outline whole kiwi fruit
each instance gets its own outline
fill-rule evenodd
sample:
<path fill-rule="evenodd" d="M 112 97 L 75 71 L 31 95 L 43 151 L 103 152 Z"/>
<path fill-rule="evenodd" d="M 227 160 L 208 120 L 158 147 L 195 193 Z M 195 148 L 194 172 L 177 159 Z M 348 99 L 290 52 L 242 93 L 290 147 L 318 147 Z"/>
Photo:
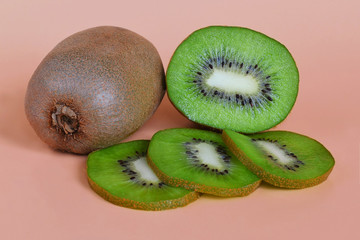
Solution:
<path fill-rule="evenodd" d="M 31 125 L 39 137 L 52 148 L 73 153 L 84 154 L 119 143 L 125 138 L 142 126 L 145 121 L 149 119 L 160 103 L 165 93 L 165 75 L 161 59 L 155 47 L 145 38 L 127 29 L 110 26 L 101 26 L 82 31 L 74 34 L 60 42 L 43 60 L 35 71 L 29 82 L 25 98 L 25 109 L 26 115 Z"/>

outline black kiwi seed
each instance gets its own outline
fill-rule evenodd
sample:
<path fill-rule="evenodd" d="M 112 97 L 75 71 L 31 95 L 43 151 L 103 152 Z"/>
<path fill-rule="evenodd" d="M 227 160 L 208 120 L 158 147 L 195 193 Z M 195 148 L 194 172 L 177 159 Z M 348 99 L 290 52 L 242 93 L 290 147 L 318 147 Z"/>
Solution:
<path fill-rule="evenodd" d="M 204 61 L 203 63 L 199 63 L 202 67 L 203 71 L 195 71 L 196 74 L 195 79 L 192 79 L 191 82 L 200 92 L 204 97 L 211 96 L 211 97 L 223 102 L 228 103 L 239 105 L 244 107 L 249 106 L 247 107 L 254 108 L 265 107 L 266 103 L 268 104 L 274 100 L 270 92 L 272 91 L 270 83 L 263 83 L 264 88 L 260 90 L 262 94 L 254 93 L 253 95 L 247 96 L 244 101 L 242 94 L 238 93 L 232 94 L 228 93 L 213 87 L 211 87 L 206 84 L 206 80 L 212 72 L 213 69 L 225 68 L 229 68 L 236 69 L 232 71 L 242 74 L 248 75 L 253 73 L 253 77 L 257 78 L 260 81 L 270 78 L 270 75 L 265 75 L 260 69 L 259 64 L 251 65 L 247 65 L 246 63 L 236 60 L 236 57 L 225 59 L 225 57 L 221 57 L 213 58 L 209 57 L 209 60 Z M 245 72 L 239 71 L 244 67 Z M 263 95 L 265 97 L 260 97 Z"/>
<path fill-rule="evenodd" d="M 292 161 L 289 163 L 284 165 L 279 162 L 275 157 L 270 154 L 267 155 L 268 158 L 274 163 L 283 168 L 287 170 L 296 171 L 295 167 L 296 168 L 300 168 L 299 164 L 305 165 L 302 161 L 298 160 L 296 155 L 294 153 L 290 152 L 285 148 L 287 146 L 283 144 L 279 144 L 277 140 L 267 139 L 260 138 L 258 139 L 252 139 L 251 138 L 252 142 L 261 141 L 266 141 L 275 144 L 281 149 L 286 152 L 284 153 L 290 157 L 291 157 Z"/>
<path fill-rule="evenodd" d="M 217 143 L 217 142 L 200 139 L 193 138 L 192 140 L 193 142 L 189 144 L 185 144 L 190 142 L 185 142 L 183 146 L 185 147 L 185 153 L 190 162 L 194 166 L 199 167 L 206 171 L 217 174 L 221 174 L 221 171 L 204 163 L 200 163 L 201 159 L 199 159 L 198 152 L 199 154 L 199 150 L 195 149 L 194 150 L 192 145 L 194 145 L 200 142 L 210 144 L 214 146 L 216 151 L 219 155 L 219 160 L 222 159 L 224 164 L 225 169 L 226 168 L 230 167 L 228 165 L 230 162 L 231 157 L 227 154 L 226 150 Z M 224 169 L 226 170 L 222 172 L 222 175 L 227 174 L 228 174 L 228 170 Z"/>
<path fill-rule="evenodd" d="M 120 171 L 126 174 L 129 176 L 129 180 L 134 181 L 134 182 L 143 186 L 154 186 L 155 183 L 149 182 L 148 181 L 141 178 L 135 170 L 134 172 L 133 166 L 131 162 L 134 161 L 138 160 L 139 158 L 144 157 L 146 156 L 146 152 L 141 152 L 136 151 L 134 156 L 127 156 L 127 158 L 125 158 L 129 160 L 120 160 L 116 161 L 120 164 L 120 166 L 124 168 L 124 169 Z M 191 151 L 187 151 L 187 152 L 190 156 L 192 153 Z M 189 144 L 191 143 L 188 142 L 186 143 L 184 143 L 184 145 Z M 158 186 L 161 187 L 161 185 Z"/>

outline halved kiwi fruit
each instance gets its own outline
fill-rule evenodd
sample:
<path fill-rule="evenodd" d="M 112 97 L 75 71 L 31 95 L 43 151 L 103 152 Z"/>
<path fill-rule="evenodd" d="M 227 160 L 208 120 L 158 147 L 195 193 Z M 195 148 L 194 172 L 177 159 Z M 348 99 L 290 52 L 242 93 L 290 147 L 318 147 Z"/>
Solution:
<path fill-rule="evenodd" d="M 102 197 L 108 201 L 121 206 L 130 208 L 146 210 L 161 210 L 174 208 L 184 206 L 198 198 L 199 194 L 195 192 L 181 188 L 172 187 L 167 185 L 159 179 L 156 176 L 146 162 L 146 154 L 149 143 L 147 140 L 139 140 L 120 144 L 100 150 L 94 152 L 89 155 L 87 162 L 87 170 L 88 178 L 91 188 Z"/>
<path fill-rule="evenodd" d="M 297 97 L 299 81 L 298 69 L 291 55 L 284 45 L 273 39 L 261 33 L 246 28 L 218 26 L 211 26 L 194 32 L 178 46 L 169 63 L 166 76 L 168 95 L 174 106 L 186 117 L 195 122 L 218 129 L 230 129 L 245 133 L 252 133 L 269 129 L 284 120 L 292 108 Z"/>
<path fill-rule="evenodd" d="M 148 151 L 148 163 L 160 179 L 166 183 L 173 186 L 180 187 L 214 195 L 227 197 L 236 196 L 244 196 L 249 194 L 255 190 L 259 185 L 261 181 L 256 175 L 251 172 L 239 161 L 235 157 L 226 146 L 222 140 L 220 134 L 204 130 L 180 128 L 163 130 L 156 133 L 151 140 Z"/>
<path fill-rule="evenodd" d="M 232 152 L 238 157 L 240 161 L 254 173 L 265 181 L 276 186 L 288 188 L 301 188 L 310 187 L 321 183 L 326 180 L 332 170 L 335 163 L 334 159 L 331 154 L 322 144 L 315 140 L 305 136 L 291 132 L 285 131 L 270 131 L 246 136 L 230 130 L 224 130 L 222 135 L 224 141 Z"/>

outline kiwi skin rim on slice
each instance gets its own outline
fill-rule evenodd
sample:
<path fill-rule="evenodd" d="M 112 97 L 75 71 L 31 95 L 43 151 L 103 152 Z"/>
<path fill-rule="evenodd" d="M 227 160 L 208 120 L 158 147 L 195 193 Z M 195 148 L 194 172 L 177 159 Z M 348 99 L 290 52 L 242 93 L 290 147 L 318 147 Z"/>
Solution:
<path fill-rule="evenodd" d="M 185 206 L 194 201 L 198 199 L 202 195 L 199 193 L 194 191 L 181 198 L 177 199 L 166 200 L 157 202 L 147 203 L 126 199 L 114 196 L 104 189 L 99 186 L 88 176 L 88 181 L 91 188 L 99 195 L 106 200 L 116 205 L 129 208 L 141 210 L 158 211 L 163 210 L 172 209 Z"/>
<path fill-rule="evenodd" d="M 223 188 L 207 186 L 190 181 L 185 180 L 174 177 L 168 176 L 158 169 L 148 156 L 147 159 L 149 165 L 160 179 L 167 184 L 171 186 L 177 187 L 181 187 L 189 190 L 193 190 L 196 192 L 204 193 L 222 197 L 241 197 L 246 196 L 255 191 L 259 186 L 261 182 L 261 179 L 252 184 L 242 188 Z"/>
<path fill-rule="evenodd" d="M 238 148 L 233 140 L 227 135 L 226 131 L 223 131 L 222 136 L 223 140 L 228 147 L 241 162 L 251 171 L 263 180 L 275 186 L 285 188 L 289 188 L 300 189 L 314 186 L 319 184 L 325 181 L 328 177 L 332 170 L 334 166 L 333 166 L 325 173 L 317 177 L 310 179 L 289 179 L 274 175 L 265 171 L 264 169 L 253 163 L 253 162 L 242 150 Z"/>
<path fill-rule="evenodd" d="M 130 199 L 124 198 L 119 197 L 112 194 L 99 185 L 89 176 L 88 171 L 89 167 L 87 163 L 87 176 L 88 182 L 92 190 L 104 199 L 116 205 L 123 207 L 140 210 L 157 211 L 163 210 L 172 209 L 185 206 L 198 199 L 201 195 L 200 193 L 193 191 L 179 198 L 175 199 L 171 199 L 159 201 L 149 202 L 142 202 Z M 103 151 L 103 149 L 99 149 L 90 153 L 88 156 L 88 160 L 93 154 L 95 154 L 100 151 Z M 136 141 L 121 143 L 122 144 L 129 144 L 135 142 L 150 141 L 148 140 L 134 140 Z M 112 146 L 107 148 L 115 147 L 116 145 Z"/>

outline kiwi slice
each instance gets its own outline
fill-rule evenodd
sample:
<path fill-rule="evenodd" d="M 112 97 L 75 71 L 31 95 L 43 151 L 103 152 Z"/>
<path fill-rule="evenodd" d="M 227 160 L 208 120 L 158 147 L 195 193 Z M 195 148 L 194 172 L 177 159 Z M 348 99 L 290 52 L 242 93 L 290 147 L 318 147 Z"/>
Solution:
<path fill-rule="evenodd" d="M 298 93 L 299 77 L 298 70 L 291 55 L 284 45 L 273 39 L 261 33 L 246 28 L 218 26 L 212 26 L 195 31 L 180 44 L 173 55 L 169 64 L 166 74 L 168 95 L 172 103 L 180 112 L 191 120 L 200 124 L 220 129 L 230 129 L 245 133 L 253 133 L 269 129 L 284 120 L 294 105 Z"/>
<path fill-rule="evenodd" d="M 286 188 L 304 188 L 313 186 L 321 183 L 326 180 L 332 170 L 335 163 L 334 159 L 331 154 L 322 144 L 315 140 L 305 136 L 291 132 L 285 131 L 272 131 L 255 134 L 247 136 L 240 134 L 230 130 L 223 130 L 223 136 L 224 142 L 228 145 L 229 149 L 240 159 L 242 163 L 246 166 L 254 173 L 265 181 L 273 185 Z"/>
<path fill-rule="evenodd" d="M 146 159 L 146 154 L 149 143 L 149 140 L 138 140 L 112 146 L 104 149 L 93 152 L 89 156 L 87 162 L 87 170 L 88 178 L 91 188 L 102 197 L 108 201 L 121 206 L 130 208 L 146 210 L 161 210 L 174 208 L 184 206 L 200 197 L 198 193 L 181 188 L 172 187 L 167 185 L 158 178 L 147 164 Z"/>
<path fill-rule="evenodd" d="M 226 197 L 247 195 L 254 191 L 259 185 L 261 181 L 256 175 L 251 172 L 231 153 L 222 140 L 221 135 L 213 132 L 203 130 L 180 128 L 163 130 L 156 133 L 151 140 L 148 151 L 148 163 L 161 180 L 170 185 L 180 187 L 214 195 Z"/>

